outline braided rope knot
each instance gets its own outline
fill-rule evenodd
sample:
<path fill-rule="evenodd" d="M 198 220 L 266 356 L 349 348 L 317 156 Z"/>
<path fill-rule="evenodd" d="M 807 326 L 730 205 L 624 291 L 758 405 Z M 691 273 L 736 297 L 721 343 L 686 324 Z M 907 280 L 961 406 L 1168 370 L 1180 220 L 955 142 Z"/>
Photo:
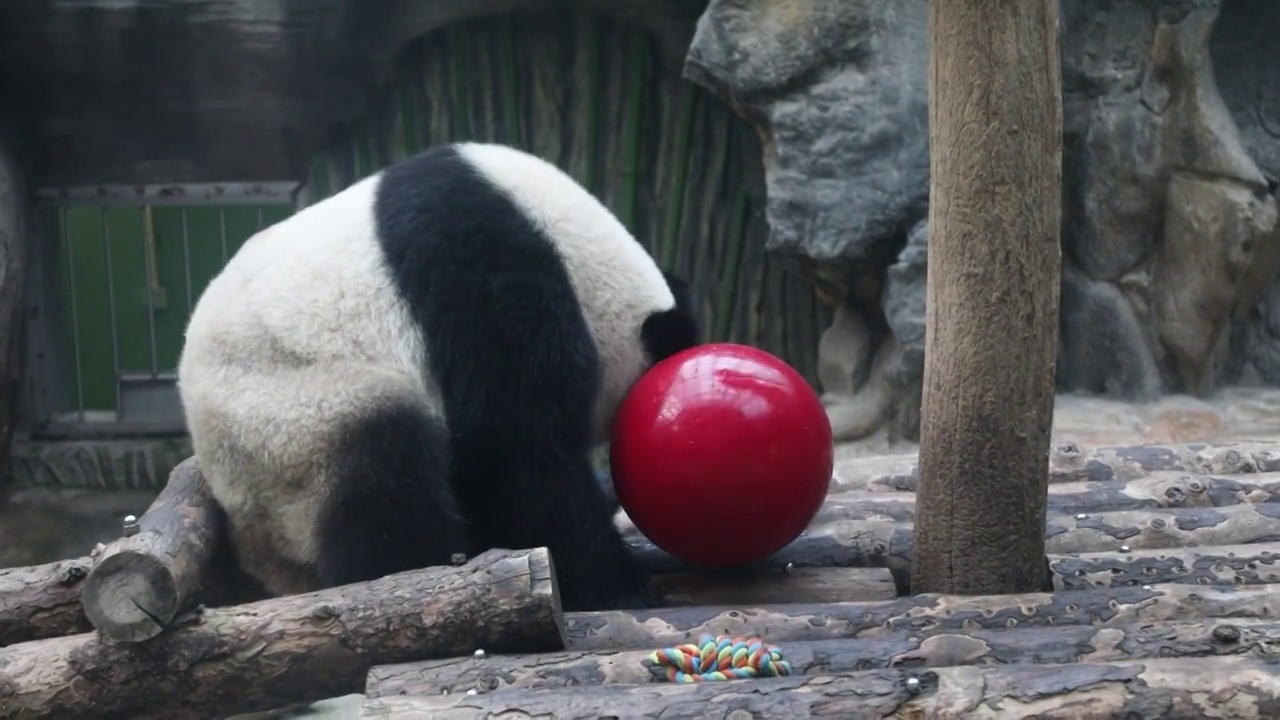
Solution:
<path fill-rule="evenodd" d="M 643 662 L 656 680 L 683 683 L 791 675 L 791 664 L 783 658 L 781 652 L 767 645 L 759 638 L 737 638 L 726 635 L 714 636 L 708 634 L 701 636 L 698 643 L 689 643 L 654 651 Z"/>

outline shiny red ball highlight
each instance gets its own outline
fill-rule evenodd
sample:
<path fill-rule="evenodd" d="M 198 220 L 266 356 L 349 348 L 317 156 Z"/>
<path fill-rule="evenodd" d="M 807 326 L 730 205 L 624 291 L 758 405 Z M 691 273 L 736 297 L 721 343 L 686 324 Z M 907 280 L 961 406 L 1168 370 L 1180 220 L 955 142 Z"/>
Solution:
<path fill-rule="evenodd" d="M 800 374 L 776 356 L 756 348 L 732 343 L 710 343 L 685 350 L 655 365 L 635 382 L 620 406 L 613 425 L 610 453 L 611 474 L 619 502 L 639 530 L 659 548 L 689 563 L 709 568 L 742 565 L 765 559 L 790 543 L 808 526 L 826 498 L 833 467 L 832 427 L 818 396 Z"/>

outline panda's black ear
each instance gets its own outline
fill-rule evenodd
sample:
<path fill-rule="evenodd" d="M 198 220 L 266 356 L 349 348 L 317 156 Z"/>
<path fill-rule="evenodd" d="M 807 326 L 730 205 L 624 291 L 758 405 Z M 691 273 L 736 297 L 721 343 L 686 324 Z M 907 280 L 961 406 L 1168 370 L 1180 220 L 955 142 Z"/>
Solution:
<path fill-rule="evenodd" d="M 686 314 L 692 316 L 694 315 L 692 298 L 688 283 L 682 278 L 669 271 L 663 270 L 662 273 L 666 282 L 674 297 L 677 309 Z"/>
<path fill-rule="evenodd" d="M 669 310 L 652 314 L 643 324 L 641 330 L 641 338 L 652 363 L 656 363 L 680 351 L 698 344 L 701 330 L 696 319 L 692 297 L 688 284 L 681 278 L 670 272 L 664 270 L 663 275 L 675 299 L 675 307 Z"/>
<path fill-rule="evenodd" d="M 655 364 L 681 351 L 699 344 L 700 330 L 696 321 L 690 314 L 678 308 L 651 314 L 642 324 L 640 332 L 642 345 L 648 355 L 651 364 Z"/>

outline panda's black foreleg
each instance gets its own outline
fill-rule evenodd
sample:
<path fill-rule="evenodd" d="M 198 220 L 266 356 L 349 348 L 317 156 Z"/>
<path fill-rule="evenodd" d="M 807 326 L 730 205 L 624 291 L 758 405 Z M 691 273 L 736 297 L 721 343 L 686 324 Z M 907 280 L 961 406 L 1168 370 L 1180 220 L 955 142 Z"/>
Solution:
<path fill-rule="evenodd" d="M 449 483 L 449 437 L 444 426 L 417 407 L 407 404 L 381 407 L 360 422 L 336 449 L 328 510 L 321 519 L 319 555 L 315 570 L 321 582 L 328 587 L 369 580 L 411 569 L 450 564 L 453 553 L 466 553 L 469 547 L 465 526 Z"/>

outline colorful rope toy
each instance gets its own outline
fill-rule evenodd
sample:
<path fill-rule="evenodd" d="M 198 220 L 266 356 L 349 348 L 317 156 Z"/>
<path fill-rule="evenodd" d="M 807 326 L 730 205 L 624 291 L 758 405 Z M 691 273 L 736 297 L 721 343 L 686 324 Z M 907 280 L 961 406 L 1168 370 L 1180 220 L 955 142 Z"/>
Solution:
<path fill-rule="evenodd" d="M 689 643 L 652 652 L 643 662 L 656 680 L 683 683 L 791 675 L 792 670 L 790 663 L 783 659 L 781 652 L 766 645 L 758 638 L 735 638 L 727 635 L 713 636 L 708 634 L 702 636 L 697 644 Z"/>

